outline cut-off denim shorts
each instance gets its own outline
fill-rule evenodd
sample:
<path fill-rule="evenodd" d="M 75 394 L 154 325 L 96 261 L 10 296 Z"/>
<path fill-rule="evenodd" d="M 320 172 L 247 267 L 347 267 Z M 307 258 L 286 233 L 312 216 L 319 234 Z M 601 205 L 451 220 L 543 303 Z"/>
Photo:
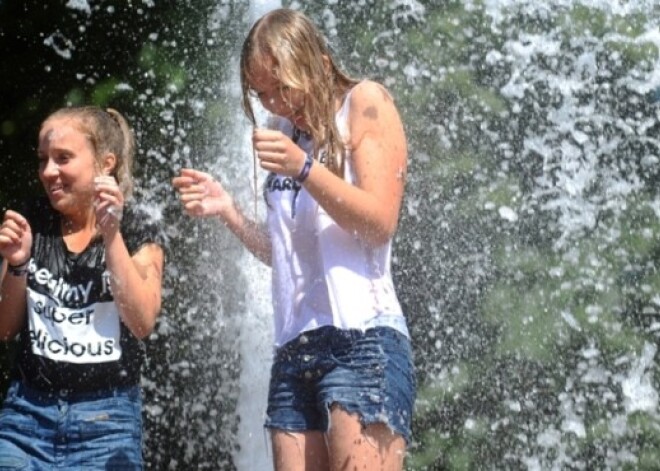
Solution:
<path fill-rule="evenodd" d="M 410 443 L 411 433 L 411 422 L 415 397 L 415 381 L 410 340 L 404 335 L 391 327 L 377 327 L 366 330 L 342 330 L 329 325 L 302 334 L 277 350 L 271 372 L 265 428 L 297 432 L 313 430 L 327 432 L 330 426 L 329 409 L 336 404 L 348 413 L 357 413 L 363 426 L 382 422 Z"/>
<path fill-rule="evenodd" d="M 13 382 L 8 391 L 4 406 L 0 412 L 0 471 L 13 470 L 113 470 L 130 471 L 143 469 L 142 442 L 141 393 L 139 387 L 135 386 L 88 393 L 44 392 L 32 389 L 21 382 Z"/>

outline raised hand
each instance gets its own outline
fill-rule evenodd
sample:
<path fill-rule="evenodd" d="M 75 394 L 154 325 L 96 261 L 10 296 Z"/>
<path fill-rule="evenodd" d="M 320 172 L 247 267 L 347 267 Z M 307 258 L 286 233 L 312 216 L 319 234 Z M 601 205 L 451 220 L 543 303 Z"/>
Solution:
<path fill-rule="evenodd" d="M 123 194 L 114 177 L 110 176 L 99 176 L 94 179 L 95 202 L 96 221 L 99 231 L 105 235 L 110 235 L 118 231 L 123 214 L 124 198 Z"/>
<path fill-rule="evenodd" d="M 280 131 L 276 130 L 262 129 L 255 129 L 253 136 L 253 145 L 261 167 L 265 170 L 281 175 L 293 177 L 297 177 L 300 173 L 305 161 L 306 156 L 305 152 L 286 135 Z"/>
<path fill-rule="evenodd" d="M 15 211 L 8 210 L 5 214 L 0 229 L 0 255 L 11 265 L 16 266 L 21 265 L 29 260 L 33 238 L 30 225 L 24 217 Z"/>
<path fill-rule="evenodd" d="M 232 198 L 224 189 L 221 184 L 217 181 L 209 174 L 192 169 L 182 169 L 180 176 L 173 178 L 172 183 L 176 190 L 179 192 L 182 204 L 187 214 L 197 217 L 219 216 L 224 218 L 228 209 L 232 207 L 234 203 Z"/>

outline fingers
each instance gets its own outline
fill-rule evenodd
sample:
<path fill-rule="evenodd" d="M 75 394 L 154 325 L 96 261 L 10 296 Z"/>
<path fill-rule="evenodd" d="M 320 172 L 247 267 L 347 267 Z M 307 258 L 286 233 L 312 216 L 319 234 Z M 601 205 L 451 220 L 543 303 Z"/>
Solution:
<path fill-rule="evenodd" d="M 179 197 L 185 211 L 190 215 L 199 216 L 204 214 L 204 203 L 209 197 L 213 197 L 210 190 L 203 184 L 195 184 L 188 186 L 179 188 Z"/>
<path fill-rule="evenodd" d="M 279 131 L 267 130 L 255 130 L 252 139 L 254 148 L 258 151 L 285 152 L 289 144 L 292 142 L 288 136 Z"/>
<path fill-rule="evenodd" d="M 118 185 L 116 179 L 112 176 L 105 175 L 103 176 L 98 176 L 94 178 L 94 181 L 95 185 L 105 185 L 117 187 Z"/>
<path fill-rule="evenodd" d="M 271 129 L 263 128 L 255 128 L 253 131 L 253 140 L 266 141 L 274 141 L 282 139 L 282 137 L 288 137 L 280 131 Z"/>
<path fill-rule="evenodd" d="M 298 148 L 289 137 L 280 131 L 265 129 L 256 129 L 253 134 L 253 144 L 256 155 L 260 162 L 260 166 L 265 170 L 278 172 L 278 170 L 285 170 L 289 157 L 289 153 Z"/>
<path fill-rule="evenodd" d="M 207 192 L 203 190 L 199 190 L 195 191 L 192 190 L 190 191 L 181 192 L 180 199 L 183 204 L 189 203 L 195 201 L 201 201 L 207 196 Z"/>
<path fill-rule="evenodd" d="M 186 177 L 195 181 L 202 181 L 213 180 L 213 178 L 210 174 L 200 171 L 193 169 L 187 168 L 183 168 L 180 174 L 181 178 Z"/>
<path fill-rule="evenodd" d="M 21 240 L 20 236 L 14 233 L 4 231 L 0 231 L 0 248 L 9 247 L 7 246 L 13 245 L 20 244 Z"/>
<path fill-rule="evenodd" d="M 28 228 L 30 226 L 29 225 L 26 219 L 19 213 L 11 210 L 7 210 L 4 217 L 4 221 L 11 220 L 15 221 L 18 225 L 24 228 Z"/>
<path fill-rule="evenodd" d="M 8 210 L 5 214 L 0 229 L 0 250 L 2 257 L 15 264 L 24 260 L 23 256 L 24 252 L 29 256 L 29 246 L 31 243 L 31 229 L 29 224 L 23 216 L 14 211 Z M 14 257 L 19 256 L 20 260 Z"/>
<path fill-rule="evenodd" d="M 124 200 L 123 194 L 117 183 L 116 179 L 111 176 L 99 176 L 94 179 L 96 199 L 96 210 L 98 219 L 101 224 L 105 225 L 109 217 L 118 221 L 122 220 Z"/>
<path fill-rule="evenodd" d="M 110 233 L 118 229 L 123 216 L 124 196 L 115 178 L 111 176 L 99 176 L 94 179 L 95 198 L 95 208 L 98 228 L 99 226 L 104 233 Z"/>
<path fill-rule="evenodd" d="M 20 243 L 23 234 L 23 230 L 16 224 L 12 221 L 4 223 L 0 230 L 0 238 L 7 243 Z"/>
<path fill-rule="evenodd" d="M 94 178 L 94 187 L 97 200 L 108 200 L 113 201 L 113 203 L 119 206 L 123 206 L 124 199 L 123 198 L 123 194 L 114 177 L 110 176 L 103 176 Z"/>
<path fill-rule="evenodd" d="M 203 198 L 207 196 L 219 196 L 223 194 L 224 190 L 222 186 L 214 177 L 209 174 L 190 169 L 182 169 L 180 176 L 172 178 L 172 184 L 177 191 L 182 195 L 192 195 L 192 197 Z"/>
<path fill-rule="evenodd" d="M 117 217 L 123 212 L 123 208 L 115 199 L 108 195 L 103 194 L 105 195 L 101 195 L 97 203 L 96 209 L 98 213 L 99 212 L 103 211 Z"/>
<path fill-rule="evenodd" d="M 199 200 L 194 200 L 192 201 L 183 203 L 183 206 L 185 213 L 191 216 L 196 216 L 196 217 L 205 215 L 205 210 L 203 202 Z"/>
<path fill-rule="evenodd" d="M 200 183 L 210 182 L 214 180 L 212 176 L 206 173 L 191 169 L 182 169 L 180 175 L 172 179 L 172 183 L 175 188 L 176 189 L 182 192 L 191 191 L 196 191 L 191 187 L 197 186 L 201 187 Z"/>
<path fill-rule="evenodd" d="M 191 216 L 204 216 L 204 208 L 203 201 L 209 194 L 208 184 L 214 180 L 209 174 L 191 169 L 182 169 L 180 176 L 172 178 L 172 183 L 174 187 L 179 193 L 180 199 L 185 213 Z"/>
<path fill-rule="evenodd" d="M 18 213 L 10 210 L 8 210 L 5 214 L 4 220 L 0 226 L 0 234 L 1 240 L 5 243 L 20 244 L 20 243 L 25 232 L 30 230 L 26 219 Z"/>
<path fill-rule="evenodd" d="M 191 169 L 182 169 L 180 175 L 172 179 L 172 183 L 174 187 L 178 192 L 184 210 L 188 215 L 195 216 L 207 216 L 220 215 L 223 209 L 231 199 L 222 186 L 214 177 L 209 174 Z"/>
<path fill-rule="evenodd" d="M 259 161 L 259 166 L 263 169 L 270 172 L 274 172 L 281 175 L 294 176 L 298 175 L 305 159 L 305 153 L 297 144 L 292 141 L 290 137 L 278 130 L 262 129 L 255 129 L 253 133 L 253 143 L 256 157 Z"/>
<path fill-rule="evenodd" d="M 196 179 L 201 179 L 205 176 L 210 176 L 205 172 L 203 172 L 195 169 L 189 168 L 182 168 L 180 172 L 182 176 L 187 176 Z"/>
<path fill-rule="evenodd" d="M 209 193 L 206 185 L 193 180 L 187 181 L 182 181 L 173 181 L 173 184 L 178 191 L 181 195 L 190 194 L 199 194 L 203 195 Z"/>

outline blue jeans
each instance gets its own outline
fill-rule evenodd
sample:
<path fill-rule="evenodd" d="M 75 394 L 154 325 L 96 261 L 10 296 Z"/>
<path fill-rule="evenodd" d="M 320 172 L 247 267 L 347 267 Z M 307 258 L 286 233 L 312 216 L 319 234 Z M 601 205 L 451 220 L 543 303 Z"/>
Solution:
<path fill-rule="evenodd" d="M 410 341 L 406 336 L 389 327 L 378 327 L 369 329 L 364 332 L 357 330 L 341 330 L 334 327 L 323 327 L 302 334 L 278 349 L 272 367 L 266 421 L 267 428 L 297 432 L 309 430 L 329 431 L 329 408 L 336 404 L 349 413 L 357 413 L 363 425 L 385 423 L 393 432 L 402 435 L 409 444 L 411 436 L 410 428 L 415 397 L 415 382 Z"/>
<path fill-rule="evenodd" d="M 65 391 L 49 393 L 32 389 L 20 382 L 13 382 L 10 386 L 0 416 L 0 471 L 11 470 L 117 470 L 126 471 L 142 469 L 142 442 L 141 393 L 139 387 L 127 387 L 89 393 L 69 393 Z"/>

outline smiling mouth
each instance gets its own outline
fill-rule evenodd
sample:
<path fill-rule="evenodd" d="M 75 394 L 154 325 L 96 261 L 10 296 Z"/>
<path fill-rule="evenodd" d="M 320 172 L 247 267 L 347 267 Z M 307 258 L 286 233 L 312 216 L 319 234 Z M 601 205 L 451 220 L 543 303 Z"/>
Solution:
<path fill-rule="evenodd" d="M 55 194 L 63 191 L 64 187 L 64 186 L 60 184 L 55 184 L 57 185 L 53 185 L 49 186 L 48 190 L 49 194 Z"/>

